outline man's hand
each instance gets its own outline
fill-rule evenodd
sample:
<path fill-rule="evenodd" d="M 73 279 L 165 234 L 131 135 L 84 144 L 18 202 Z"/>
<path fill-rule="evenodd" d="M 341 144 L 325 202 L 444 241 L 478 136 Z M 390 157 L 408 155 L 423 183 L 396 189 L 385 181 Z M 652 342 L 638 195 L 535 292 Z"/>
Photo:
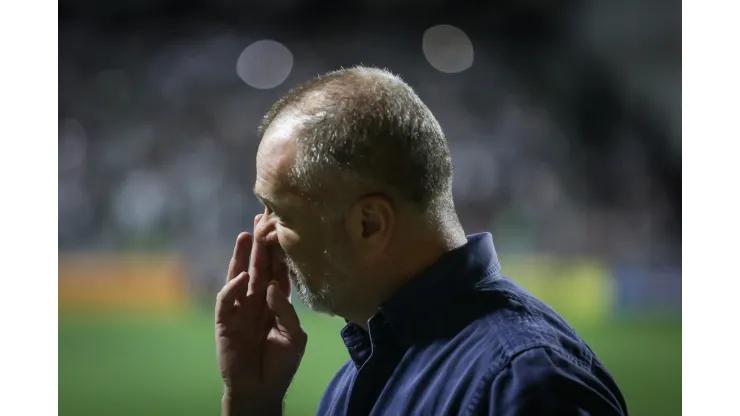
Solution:
<path fill-rule="evenodd" d="M 224 416 L 242 414 L 257 415 L 280 414 L 283 398 L 300 364 L 307 342 L 307 336 L 301 326 L 295 310 L 290 301 L 290 286 L 286 264 L 278 259 L 279 247 L 268 247 L 266 240 L 271 227 L 263 219 L 263 215 L 257 215 L 254 224 L 254 235 L 244 232 L 238 236 L 228 271 L 226 284 L 217 297 L 215 312 L 215 330 L 218 364 L 226 387 L 222 404 Z"/>

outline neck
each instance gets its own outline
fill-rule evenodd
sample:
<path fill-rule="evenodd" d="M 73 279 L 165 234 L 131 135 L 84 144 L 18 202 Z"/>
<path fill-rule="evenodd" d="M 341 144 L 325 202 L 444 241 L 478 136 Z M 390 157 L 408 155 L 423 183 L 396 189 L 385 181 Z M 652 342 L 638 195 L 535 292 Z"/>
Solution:
<path fill-rule="evenodd" d="M 384 265 L 389 265 L 393 269 L 386 269 L 375 274 L 384 277 L 371 279 L 370 285 L 367 292 L 361 294 L 362 300 L 358 299 L 354 303 L 352 310 L 339 315 L 367 330 L 367 322 L 377 311 L 380 306 L 389 299 L 401 288 L 411 280 L 433 265 L 445 254 L 468 243 L 464 231 L 457 220 L 453 224 L 443 225 L 427 229 L 423 232 L 401 232 L 390 247 Z"/>

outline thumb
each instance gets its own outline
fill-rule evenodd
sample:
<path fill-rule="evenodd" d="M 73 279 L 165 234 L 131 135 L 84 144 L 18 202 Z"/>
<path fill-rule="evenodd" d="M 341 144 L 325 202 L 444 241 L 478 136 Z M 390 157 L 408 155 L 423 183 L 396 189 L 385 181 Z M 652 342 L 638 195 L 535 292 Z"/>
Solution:
<path fill-rule="evenodd" d="M 295 343 L 300 346 L 305 345 L 306 339 L 306 335 L 301 327 L 299 319 L 294 307 L 289 301 L 287 296 L 281 291 L 277 282 L 272 280 L 267 289 L 267 304 L 270 310 L 275 314 L 278 330 Z"/>

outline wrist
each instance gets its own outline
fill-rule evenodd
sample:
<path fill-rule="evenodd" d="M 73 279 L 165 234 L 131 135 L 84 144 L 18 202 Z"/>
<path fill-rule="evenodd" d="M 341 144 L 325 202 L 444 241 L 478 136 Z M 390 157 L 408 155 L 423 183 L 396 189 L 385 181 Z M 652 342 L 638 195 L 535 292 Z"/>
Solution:
<path fill-rule="evenodd" d="M 226 388 L 222 398 L 222 407 L 224 415 L 235 416 L 278 416 L 282 415 L 283 401 L 283 397 L 270 398 L 270 396 L 259 393 L 251 392 L 239 392 Z"/>

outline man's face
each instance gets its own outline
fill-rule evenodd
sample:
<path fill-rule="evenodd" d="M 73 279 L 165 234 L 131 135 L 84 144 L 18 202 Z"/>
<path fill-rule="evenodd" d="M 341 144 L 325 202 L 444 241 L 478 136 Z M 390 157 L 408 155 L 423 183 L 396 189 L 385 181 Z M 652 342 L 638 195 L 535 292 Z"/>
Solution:
<path fill-rule="evenodd" d="M 265 133 L 257 154 L 257 173 L 255 192 L 265 205 L 265 213 L 270 229 L 270 239 L 279 244 L 286 256 L 285 260 L 289 268 L 291 283 L 296 288 L 300 298 L 310 308 L 317 311 L 332 314 L 351 301 L 350 282 L 349 276 L 353 274 L 351 250 L 347 245 L 341 213 L 328 213 L 315 202 L 307 200 L 290 187 L 288 178 L 296 153 L 295 141 L 291 138 L 297 129 L 299 120 L 295 118 L 281 117 L 273 123 Z"/>

